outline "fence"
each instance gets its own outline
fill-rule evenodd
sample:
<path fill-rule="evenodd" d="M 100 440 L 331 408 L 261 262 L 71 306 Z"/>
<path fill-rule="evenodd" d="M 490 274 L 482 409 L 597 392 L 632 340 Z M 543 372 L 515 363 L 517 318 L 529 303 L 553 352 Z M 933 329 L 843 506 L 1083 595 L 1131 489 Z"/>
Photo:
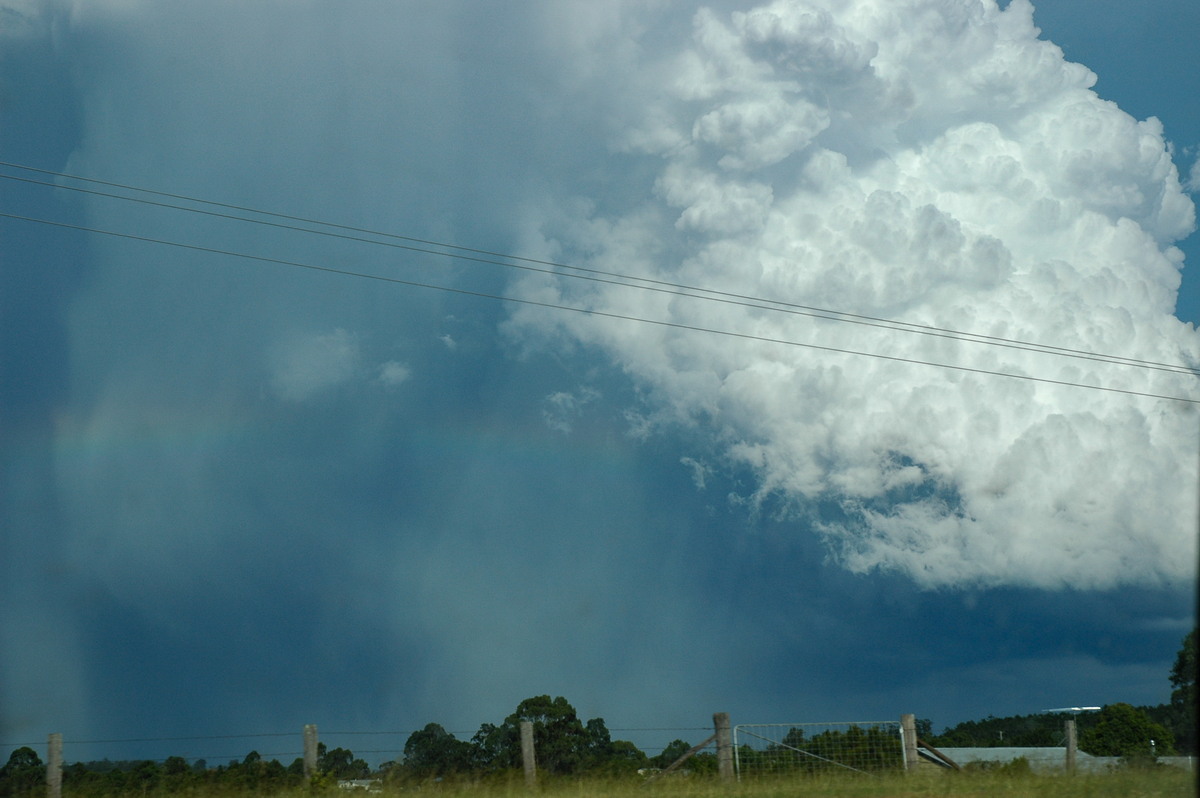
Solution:
<path fill-rule="evenodd" d="M 1032 769 L 1064 772 L 1089 771 L 1112 764 L 1076 751 L 1073 719 L 1066 720 L 1064 729 L 1067 745 L 1063 748 L 1030 749 L 998 748 L 947 748 L 941 751 L 917 737 L 914 715 L 903 715 L 899 721 L 885 721 L 731 725 L 726 712 L 713 715 L 712 735 L 680 756 L 677 747 L 669 757 L 659 756 L 664 765 L 659 776 L 683 767 L 688 759 L 709 746 L 715 748 L 715 768 L 723 780 L 779 775 L 832 774 L 877 774 L 933 768 L 959 769 L 963 766 L 987 767 L 1023 757 Z M 47 759 L 44 770 L 47 798 L 60 798 L 64 763 L 62 734 L 50 734 L 47 745 Z M 303 743 L 290 772 L 307 779 L 317 771 L 318 738 L 316 725 L 306 725 L 300 735 L 286 735 Z M 538 770 L 531 723 L 521 722 L 521 758 L 528 785 L 536 784 Z M 1180 757 L 1168 764 L 1187 769 L 1195 768 L 1192 759 Z M 335 732 L 331 735 L 397 735 L 401 732 Z M 612 731 L 703 731 L 707 729 L 616 729 Z M 199 738 L 159 738 L 165 740 L 230 739 L 234 737 Z M 137 740 L 107 740 L 86 742 L 129 743 Z M 252 737 L 279 737 L 284 735 L 248 735 Z M 703 769 L 714 768 L 710 758 Z M 351 754 L 339 748 L 332 753 Z M 176 765 L 185 760 L 175 755 Z"/>
<path fill-rule="evenodd" d="M 727 713 L 716 713 L 714 717 L 714 733 L 700 745 L 694 746 L 663 771 L 665 773 L 678 767 L 695 753 L 713 743 L 717 746 L 718 771 L 722 779 L 732 779 L 733 773 L 729 720 Z M 49 734 L 47 745 L 47 760 L 44 767 L 44 774 L 47 798 L 62 798 L 64 741 L 61 733 Z M 302 764 L 304 780 L 311 779 L 317 772 L 319 746 L 317 725 L 307 723 L 300 734 L 303 746 L 303 752 L 288 752 L 288 756 L 297 755 L 294 767 L 299 768 Z M 537 770 L 532 721 L 520 721 L 520 743 L 522 764 L 527 785 L 532 787 L 536 784 Z M 243 739 L 251 737 L 280 737 L 292 735 L 272 734 L 224 735 L 213 737 L 187 737 L 81 741 L 85 743 L 115 743 Z M 685 729 L 615 729 L 612 731 L 702 731 L 706 729 L 689 728 Z M 364 786 L 367 782 L 360 780 L 339 781 L 339 786 Z M 341 732 L 336 735 L 363 734 L 414 734 L 390 732 Z M 163 764 L 169 764 L 172 759 L 187 769 L 187 759 L 173 755 Z M 151 764 L 154 760 L 127 760 L 125 764 Z M 265 763 L 265 759 L 253 752 L 256 763 Z M 30 748 L 28 743 L 19 743 L 9 747 Z M 224 757 L 231 760 L 231 767 L 238 765 L 236 758 Z M 203 763 L 206 758 L 199 758 L 197 764 Z M 245 762 L 250 762 L 252 756 L 247 756 Z"/>
<path fill-rule="evenodd" d="M 904 742 L 899 721 L 769 724 L 740 724 L 733 728 L 733 750 L 738 777 L 789 774 L 858 773 L 873 774 L 904 770 L 906 766 Z"/>

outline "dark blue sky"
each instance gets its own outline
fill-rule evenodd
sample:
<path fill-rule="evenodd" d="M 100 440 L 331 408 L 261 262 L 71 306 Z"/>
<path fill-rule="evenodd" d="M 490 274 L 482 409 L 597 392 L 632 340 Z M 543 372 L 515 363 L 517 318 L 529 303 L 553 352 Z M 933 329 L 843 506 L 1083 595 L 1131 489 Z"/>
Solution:
<path fill-rule="evenodd" d="M 937 726 L 1064 705 L 1167 701 L 1169 665 L 1195 618 L 1197 436 L 1194 404 L 830 353 L 307 270 L 9 219 L 0 220 L 0 500 L 5 612 L 0 617 L 0 743 L 32 743 L 61 731 L 72 759 L 290 753 L 305 722 L 340 732 L 406 731 L 433 721 L 460 732 L 501 721 L 522 698 L 549 692 L 652 748 L 729 711 L 737 723 L 890 719 L 911 711 Z M 1195 72 L 1179 33 L 1200 24 L 1193 2 L 1148 2 L 1133 25 L 1115 3 L 1048 2 L 1029 8 L 961 0 L 925 14 L 865 0 L 855 20 L 795 2 L 744 15 L 745 8 L 598 4 L 311 4 L 284 17 L 229 1 L 191 7 L 0 0 L 0 161 L 249 207 L 732 293 L 1164 363 L 1197 362 L 1200 307 L 1189 183 L 1200 143 Z M 46 175 L 0 168 L 0 212 L 604 313 L 1193 400 L 1192 378 L 808 319 L 290 231 L 22 183 Z M 291 733 L 289 737 L 85 744 L 73 741 Z M 402 747 L 402 736 L 325 738 L 360 751 Z M 1097 73 L 1096 95 L 1048 42 Z M 1187 253 L 1174 314 L 1175 245 Z"/>

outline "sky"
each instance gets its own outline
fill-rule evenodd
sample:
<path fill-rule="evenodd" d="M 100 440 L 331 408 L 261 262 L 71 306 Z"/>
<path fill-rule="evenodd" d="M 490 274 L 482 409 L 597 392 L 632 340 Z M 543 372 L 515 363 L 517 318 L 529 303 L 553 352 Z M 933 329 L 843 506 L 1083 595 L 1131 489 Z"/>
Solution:
<path fill-rule="evenodd" d="M 385 759 L 429 721 L 466 736 L 533 695 L 558 695 L 646 749 L 705 737 L 715 711 L 742 723 L 893 720 L 910 711 L 935 726 L 1064 706 L 1169 701 L 1168 671 L 1195 616 L 1198 505 L 1200 316 L 1195 194 L 1200 188 L 1200 79 L 1189 37 L 1200 25 L 1193 0 L 1149 0 L 1138 5 L 1096 0 L 812 0 L 808 2 L 206 2 L 0 0 L 0 602 L 0 744 L 39 743 L 62 732 L 66 759 L 296 754 L 303 724 L 316 722 L 324 740 Z"/>

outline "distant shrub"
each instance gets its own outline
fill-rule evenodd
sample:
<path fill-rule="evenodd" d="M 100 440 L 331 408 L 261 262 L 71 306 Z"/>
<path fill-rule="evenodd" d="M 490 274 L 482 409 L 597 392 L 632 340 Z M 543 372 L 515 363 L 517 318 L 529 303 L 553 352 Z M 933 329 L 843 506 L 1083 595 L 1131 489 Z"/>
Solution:
<path fill-rule="evenodd" d="M 1032 772 L 1030 764 L 1026 757 L 1020 756 L 1007 763 L 1003 764 L 998 768 L 998 772 L 1007 775 L 1026 775 Z"/>
<path fill-rule="evenodd" d="M 1032 772 L 1030 764 L 1026 757 L 1021 756 L 1007 762 L 1003 762 L 996 760 L 988 760 L 969 762 L 962 769 L 967 772 L 981 772 L 994 773 L 999 775 L 1014 776 L 1026 775 Z"/>

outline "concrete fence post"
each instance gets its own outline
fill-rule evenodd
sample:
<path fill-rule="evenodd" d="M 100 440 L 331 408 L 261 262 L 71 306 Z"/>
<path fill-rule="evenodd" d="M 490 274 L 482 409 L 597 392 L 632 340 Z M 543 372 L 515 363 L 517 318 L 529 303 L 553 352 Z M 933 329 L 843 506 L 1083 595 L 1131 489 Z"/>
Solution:
<path fill-rule="evenodd" d="M 46 773 L 46 780 L 47 798 L 61 798 L 62 792 L 62 768 L 63 764 L 62 753 L 62 735 L 58 733 L 51 733 L 48 738 Z"/>
<path fill-rule="evenodd" d="M 713 718 L 717 752 L 718 772 L 721 781 L 731 781 L 735 779 L 730 718 L 728 713 L 720 712 L 714 714 Z"/>
<path fill-rule="evenodd" d="M 305 781 L 311 780 L 317 769 L 318 749 L 318 732 L 316 724 L 306 724 L 303 728 L 303 769 Z"/>
<path fill-rule="evenodd" d="M 904 750 L 904 761 L 906 772 L 915 773 L 918 769 L 920 758 L 918 751 L 918 742 L 915 719 L 915 715 L 911 713 L 901 714 L 901 727 Z"/>
<path fill-rule="evenodd" d="M 1076 723 L 1074 718 L 1065 719 L 1064 726 L 1064 731 L 1066 740 L 1065 765 L 1065 769 L 1068 774 L 1074 774 L 1076 771 L 1077 738 Z"/>
<path fill-rule="evenodd" d="M 536 785 L 536 760 L 533 730 L 533 723 L 529 721 L 520 721 L 520 737 L 523 767 L 526 787 L 532 790 Z"/>

